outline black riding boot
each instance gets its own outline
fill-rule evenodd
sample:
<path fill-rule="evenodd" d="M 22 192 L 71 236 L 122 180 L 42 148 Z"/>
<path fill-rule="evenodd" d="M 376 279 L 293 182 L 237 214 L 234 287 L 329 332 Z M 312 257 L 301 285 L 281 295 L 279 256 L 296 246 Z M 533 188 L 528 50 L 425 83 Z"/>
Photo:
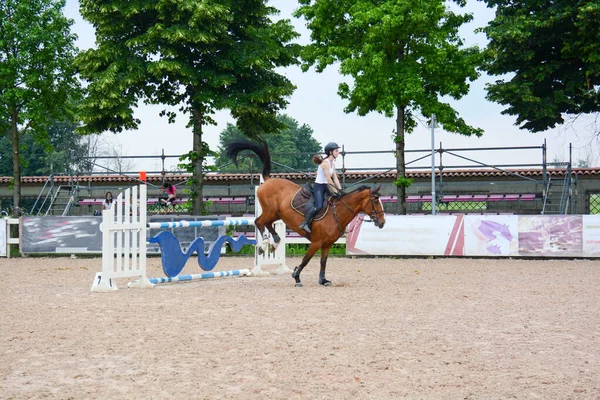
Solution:
<path fill-rule="evenodd" d="M 312 220 L 319 210 L 318 210 L 314 207 L 309 211 L 308 211 L 303 222 L 299 225 L 299 227 L 309 233 L 311 233 L 310 224 L 311 226 Z"/>

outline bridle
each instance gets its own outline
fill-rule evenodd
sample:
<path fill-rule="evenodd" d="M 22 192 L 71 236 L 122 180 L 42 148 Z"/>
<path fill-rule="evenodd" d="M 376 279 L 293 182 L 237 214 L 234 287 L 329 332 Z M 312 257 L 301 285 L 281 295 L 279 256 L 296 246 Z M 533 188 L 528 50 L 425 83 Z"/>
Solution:
<path fill-rule="evenodd" d="M 375 224 L 377 226 L 379 225 L 380 221 L 379 222 L 380 215 L 384 214 L 384 212 L 383 208 L 380 210 L 376 210 L 375 203 L 377 201 L 379 201 L 379 195 L 377 194 L 371 194 L 370 199 L 372 207 L 372 211 L 370 215 L 370 216 L 372 220 Z"/>
<path fill-rule="evenodd" d="M 372 208 L 372 211 L 370 215 L 371 221 L 375 223 L 376 226 L 378 226 L 380 222 L 380 215 L 384 214 L 384 210 L 376 210 L 375 203 L 377 201 L 379 201 L 379 194 L 374 194 L 370 193 L 370 200 Z M 333 213 L 339 229 L 341 235 L 345 231 L 341 227 L 341 225 L 337 215 L 335 204 L 330 197 L 330 203 L 333 209 Z M 350 212 L 354 214 L 354 210 L 341 198 L 340 201 Z M 348 232 L 352 232 L 355 228 Z M 362 221 L 364 220 L 364 216 L 361 220 Z"/>

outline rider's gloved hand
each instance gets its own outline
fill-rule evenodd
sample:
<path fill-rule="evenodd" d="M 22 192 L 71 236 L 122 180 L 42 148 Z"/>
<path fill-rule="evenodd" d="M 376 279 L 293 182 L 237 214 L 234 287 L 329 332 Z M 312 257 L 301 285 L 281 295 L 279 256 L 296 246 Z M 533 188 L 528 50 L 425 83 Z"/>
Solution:
<path fill-rule="evenodd" d="M 334 197 L 339 200 L 343 195 L 342 191 L 340 190 L 338 190 L 335 194 L 334 192 Z"/>

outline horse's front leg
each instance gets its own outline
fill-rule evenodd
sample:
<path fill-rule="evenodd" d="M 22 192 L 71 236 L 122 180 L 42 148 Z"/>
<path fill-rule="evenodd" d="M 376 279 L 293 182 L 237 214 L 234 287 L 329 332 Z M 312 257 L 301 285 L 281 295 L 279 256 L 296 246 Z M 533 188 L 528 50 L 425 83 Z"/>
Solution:
<path fill-rule="evenodd" d="M 321 249 L 320 271 L 318 284 L 325 286 L 330 286 L 332 285 L 331 281 L 327 280 L 325 277 L 326 265 L 328 257 L 328 256 L 331 246 L 324 248 Z"/>
<path fill-rule="evenodd" d="M 308 263 L 320 247 L 320 244 L 312 243 L 311 244 L 302 260 L 300 265 L 295 268 L 291 276 L 295 279 L 295 287 L 301 287 L 303 286 L 300 279 L 300 275 L 303 269 Z"/>

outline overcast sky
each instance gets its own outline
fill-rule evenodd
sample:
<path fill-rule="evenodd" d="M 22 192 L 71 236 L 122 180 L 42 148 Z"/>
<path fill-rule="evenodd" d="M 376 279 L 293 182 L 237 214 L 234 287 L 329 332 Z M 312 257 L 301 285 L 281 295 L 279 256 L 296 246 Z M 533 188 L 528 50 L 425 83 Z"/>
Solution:
<path fill-rule="evenodd" d="M 297 67 L 288 68 L 282 71 L 297 87 L 285 112 L 300 123 L 309 125 L 314 131 L 314 137 L 322 144 L 333 141 L 345 146 L 345 151 L 393 150 L 392 132 L 395 127 L 395 119 L 372 113 L 365 117 L 342 112 L 347 103 L 337 95 L 337 86 L 344 78 L 338 72 L 337 66 L 331 66 L 321 74 L 311 71 L 304 73 Z M 445 132 L 441 129 L 435 129 L 435 146 L 439 147 L 441 141 L 444 148 L 478 148 L 512 146 L 541 146 L 547 140 L 549 162 L 555 159 L 567 161 L 569 143 L 573 144 L 575 160 L 592 155 L 594 165 L 598 165 L 597 149 L 590 148 L 592 118 L 582 118 L 575 124 L 536 134 L 520 130 L 514 124 L 514 118 L 501 115 L 502 106 L 485 100 L 485 84 L 495 79 L 484 75 L 471 84 L 471 93 L 459 101 L 450 101 L 468 124 L 485 129 L 482 138 L 470 138 Z M 116 135 L 108 133 L 102 136 L 122 149 L 122 155 L 160 155 L 163 148 L 165 154 L 178 155 L 190 151 L 192 146 L 192 131 L 186 127 L 188 116 L 180 116 L 175 124 L 168 124 L 167 120 L 157 115 L 165 107 L 140 105 L 135 116 L 142 121 L 138 131 L 127 131 Z M 542 164 L 541 149 L 529 150 L 458 152 L 463 156 L 488 164 Z M 493 17 L 493 10 L 489 9 L 480 1 L 469 0 L 464 10 L 474 14 L 474 22 L 464 26 L 461 32 L 467 46 L 478 44 L 483 48 L 486 43 L 485 35 L 473 33 L 475 29 L 486 25 Z M 73 28 L 78 37 L 77 46 L 82 50 L 95 46 L 94 28 L 81 17 L 77 0 L 67 0 L 65 14 L 75 21 Z M 393 155 L 372 155 L 348 155 L 345 160 L 347 168 L 395 168 Z M 292 17 L 292 13 L 298 4 L 293 0 L 272 0 L 271 4 L 281 11 L 279 18 L 290 18 L 301 36 L 300 42 L 306 43 L 310 38 L 304 21 Z M 406 138 L 406 150 L 431 149 L 431 131 L 425 126 L 420 126 Z M 234 122 L 227 112 L 219 112 L 215 116 L 218 125 L 205 127 L 204 140 L 215 150 L 218 145 L 219 133 L 225 128 L 227 122 Z M 137 161 L 136 170 L 160 170 L 160 161 Z M 465 165 L 465 160 L 445 154 L 443 158 L 444 165 Z M 427 168 L 431 159 L 412 164 Z M 424 154 L 408 154 L 407 161 Z M 167 167 L 177 162 L 168 161 Z"/>

